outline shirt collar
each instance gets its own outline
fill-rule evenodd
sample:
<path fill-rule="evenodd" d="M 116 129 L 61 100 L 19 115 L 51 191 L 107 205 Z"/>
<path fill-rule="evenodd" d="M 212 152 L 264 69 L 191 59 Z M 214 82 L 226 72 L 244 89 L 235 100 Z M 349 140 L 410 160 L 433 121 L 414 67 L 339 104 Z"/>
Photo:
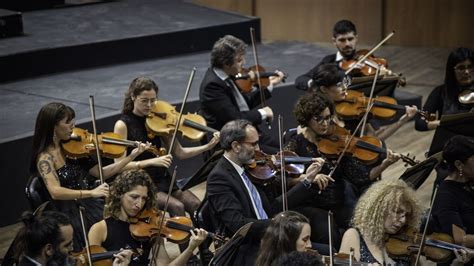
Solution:
<path fill-rule="evenodd" d="M 340 52 L 338 51 L 336 55 L 336 60 L 334 61 L 338 62 L 343 60 L 344 58 Z"/>
<path fill-rule="evenodd" d="M 223 157 L 227 159 L 232 165 L 241 177 L 242 173 L 243 175 L 244 169 L 244 168 L 240 166 L 231 160 L 224 154 Z"/>
<path fill-rule="evenodd" d="M 24 258 L 28 259 L 30 261 L 36 265 L 42 266 L 41 265 L 41 264 L 32 258 L 26 255 L 24 255 Z"/>
<path fill-rule="evenodd" d="M 212 69 L 217 76 L 224 81 L 228 78 L 229 78 L 229 75 L 226 73 L 221 69 L 213 67 Z"/>

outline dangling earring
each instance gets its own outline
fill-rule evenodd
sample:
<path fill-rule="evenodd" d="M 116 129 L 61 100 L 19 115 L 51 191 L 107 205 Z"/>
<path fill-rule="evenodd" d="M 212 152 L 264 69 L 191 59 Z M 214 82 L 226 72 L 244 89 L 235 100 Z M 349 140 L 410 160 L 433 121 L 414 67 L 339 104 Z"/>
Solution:
<path fill-rule="evenodd" d="M 459 170 L 459 177 L 461 177 L 462 179 L 463 175 L 463 169 L 462 166 Z"/>

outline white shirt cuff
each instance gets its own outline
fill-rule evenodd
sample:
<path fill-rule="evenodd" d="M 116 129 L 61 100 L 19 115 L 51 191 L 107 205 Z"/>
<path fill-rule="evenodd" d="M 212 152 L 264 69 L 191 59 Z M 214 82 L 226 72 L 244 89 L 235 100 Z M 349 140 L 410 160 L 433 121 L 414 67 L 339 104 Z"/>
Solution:
<path fill-rule="evenodd" d="M 267 116 L 266 112 L 262 109 L 258 109 L 258 111 L 261 115 L 262 121 L 265 120 L 266 120 Z"/>

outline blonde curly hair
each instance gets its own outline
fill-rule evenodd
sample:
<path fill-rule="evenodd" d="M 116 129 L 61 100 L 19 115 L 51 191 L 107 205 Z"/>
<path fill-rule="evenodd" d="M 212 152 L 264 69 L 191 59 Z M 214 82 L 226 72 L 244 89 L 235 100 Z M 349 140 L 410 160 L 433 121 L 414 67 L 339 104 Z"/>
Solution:
<path fill-rule="evenodd" d="M 384 179 L 373 184 L 360 198 L 355 208 L 352 220 L 352 226 L 359 230 L 360 234 L 367 240 L 370 240 L 378 245 L 382 245 L 385 237 L 385 219 L 393 212 L 397 210 L 400 205 L 404 204 L 411 212 L 407 214 L 405 226 L 400 230 L 406 230 L 409 228 L 417 228 L 419 224 L 420 220 L 421 211 L 415 195 L 415 191 L 402 180 L 394 179 Z"/>

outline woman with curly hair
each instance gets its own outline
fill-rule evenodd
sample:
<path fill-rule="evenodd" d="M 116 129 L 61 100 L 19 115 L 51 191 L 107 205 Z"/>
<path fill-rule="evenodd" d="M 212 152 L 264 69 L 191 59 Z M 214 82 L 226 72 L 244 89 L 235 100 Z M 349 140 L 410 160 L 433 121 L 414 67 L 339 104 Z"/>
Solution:
<path fill-rule="evenodd" d="M 303 252 L 307 249 L 311 248 L 311 243 L 310 239 L 311 229 L 308 219 L 303 215 L 293 211 L 284 211 L 275 216 L 270 223 L 262 239 L 260 246 L 259 254 L 256 261 L 256 266 L 263 266 L 270 265 L 274 262 L 278 261 L 278 258 L 293 251 Z"/>
<path fill-rule="evenodd" d="M 357 203 L 352 220 L 352 228 L 348 229 L 344 234 L 339 252 L 348 254 L 353 247 L 354 251 L 354 256 L 357 261 L 369 263 L 377 263 L 381 265 L 396 264 L 388 257 L 385 247 L 385 241 L 388 236 L 406 231 L 418 227 L 420 220 L 420 209 L 415 195 L 415 191 L 411 188 L 402 180 L 396 180 L 389 179 L 375 182 L 362 196 Z M 398 262 L 404 265 L 410 265 L 409 260 Z"/>
<path fill-rule="evenodd" d="M 108 250 L 118 250 L 124 248 L 141 249 L 143 252 L 136 261 L 132 261 L 131 264 L 141 265 L 150 263 L 148 259 L 151 251 L 153 242 L 149 240 L 145 241 L 139 241 L 133 238 L 129 228 L 129 219 L 136 216 L 143 210 L 148 209 L 152 209 L 157 207 L 156 194 L 156 188 L 148 174 L 143 170 L 132 170 L 121 173 L 111 187 L 110 194 L 106 201 L 106 208 L 104 212 L 105 219 L 93 225 L 88 235 L 90 245 L 99 245 Z M 190 232 L 192 236 L 189 246 L 175 259 L 171 261 L 165 249 L 161 248 L 152 265 L 184 265 L 193 254 L 193 250 L 206 238 L 207 232 L 202 229 L 197 229 Z M 160 238 L 161 245 L 164 241 Z"/>

